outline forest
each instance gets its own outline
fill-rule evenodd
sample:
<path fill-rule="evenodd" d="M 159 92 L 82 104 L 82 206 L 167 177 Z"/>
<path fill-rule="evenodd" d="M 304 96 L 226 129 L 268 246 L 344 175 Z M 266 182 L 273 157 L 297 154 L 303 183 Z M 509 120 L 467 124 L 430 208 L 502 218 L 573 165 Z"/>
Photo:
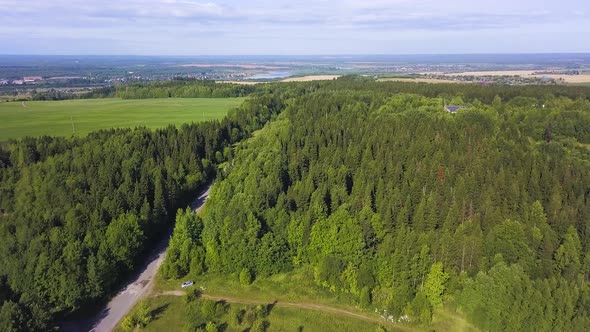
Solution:
<path fill-rule="evenodd" d="M 109 296 L 136 266 L 158 236 L 171 227 L 175 227 L 161 272 L 166 279 L 209 273 L 236 275 L 246 283 L 284 272 L 311 267 L 315 286 L 350 296 L 361 308 L 385 310 L 398 317 L 406 314 L 414 325 L 429 326 L 435 309 L 451 303 L 482 331 L 533 330 L 584 331 L 590 328 L 590 88 L 557 86 L 521 87 L 381 82 L 351 75 L 334 81 L 268 84 L 254 87 L 217 85 L 192 81 L 139 84 L 115 88 L 120 98 L 195 97 L 210 87 L 213 94 L 250 94 L 250 98 L 223 120 L 155 130 L 141 128 L 98 131 L 83 138 L 30 137 L 4 144 L 0 150 L 0 331 L 43 331 L 54 327 L 56 321 Z M 193 194 L 215 178 L 215 184 L 202 217 L 182 212 Z M 466 106 L 453 115 L 444 110 L 445 103 Z"/>
<path fill-rule="evenodd" d="M 104 130 L 90 134 L 83 138 L 31 137 L 9 143 L 0 150 L 0 331 L 45 331 L 53 327 L 57 320 L 93 303 L 104 300 L 138 264 L 153 242 L 171 227 L 176 209 L 187 205 L 199 189 L 212 180 L 220 163 L 232 156 L 231 145 L 250 135 L 282 109 L 279 99 L 269 91 L 254 96 L 229 114 L 224 120 L 170 127 L 153 131 L 145 128 Z"/>
<path fill-rule="evenodd" d="M 481 330 L 587 331 L 590 327 L 590 103 L 587 89 L 561 90 L 529 87 L 511 90 L 500 88 L 371 83 L 359 78 L 344 78 L 334 82 L 310 84 L 304 94 L 290 99 L 284 111 L 253 138 L 237 146 L 233 160 L 224 166 L 202 217 L 181 218 L 176 227 L 162 272 L 168 279 L 205 273 L 235 275 L 246 281 L 311 266 L 316 286 L 351 296 L 360 308 L 387 310 L 397 317 L 407 315 L 412 323 L 428 327 L 436 309 L 450 302 Z M 443 110 L 443 102 L 467 106 L 453 115 Z"/>

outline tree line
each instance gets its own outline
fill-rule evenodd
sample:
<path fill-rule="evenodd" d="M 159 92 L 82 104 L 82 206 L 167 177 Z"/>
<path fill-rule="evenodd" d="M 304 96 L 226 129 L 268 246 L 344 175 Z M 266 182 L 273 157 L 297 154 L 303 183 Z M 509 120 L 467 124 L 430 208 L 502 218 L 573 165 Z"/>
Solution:
<path fill-rule="evenodd" d="M 243 97 L 257 91 L 258 87 L 251 85 L 246 85 L 227 83 L 216 83 L 215 81 L 205 80 L 181 79 L 174 79 L 176 80 L 160 81 L 145 83 L 136 83 L 117 86 L 115 96 L 124 99 L 168 98 L 218 98 Z"/>
<path fill-rule="evenodd" d="M 37 101 L 48 101 L 78 99 L 111 98 L 134 99 L 169 98 L 221 98 L 244 97 L 258 91 L 265 90 L 260 86 L 229 83 L 216 83 L 216 81 L 179 78 L 176 78 L 171 80 L 147 82 L 139 82 L 127 84 L 119 84 L 91 89 L 90 91 L 80 92 L 67 91 L 64 89 L 48 89 L 43 91 L 37 90 L 32 91 L 30 99 Z"/>
<path fill-rule="evenodd" d="M 355 91 L 367 89 L 371 89 L 378 93 L 411 93 L 434 98 L 440 97 L 445 103 L 450 104 L 453 97 L 458 97 L 466 101 L 472 102 L 477 101 L 489 104 L 497 97 L 506 102 L 513 99 L 526 97 L 535 98 L 542 105 L 544 101 L 554 97 L 566 97 L 572 99 L 581 99 L 590 100 L 590 88 L 582 86 L 547 85 L 539 86 L 530 85 L 526 86 L 513 86 L 445 83 L 439 84 L 400 82 L 377 82 L 372 78 L 357 76 L 343 76 L 336 82 L 318 82 L 305 84 L 312 89 L 321 86 L 333 86 L 337 89 L 344 87 Z M 116 97 L 126 99 L 169 98 L 216 98 L 243 97 L 268 88 L 263 85 L 248 85 L 229 83 L 217 83 L 213 81 L 181 78 L 176 78 L 171 80 L 150 82 L 139 82 L 128 84 L 121 84 L 93 89 L 83 93 L 74 93 L 58 90 L 38 91 L 32 94 L 32 100 L 50 100 L 108 98 Z M 303 84 L 291 83 L 274 83 L 273 86 L 280 86 L 285 89 Z"/>

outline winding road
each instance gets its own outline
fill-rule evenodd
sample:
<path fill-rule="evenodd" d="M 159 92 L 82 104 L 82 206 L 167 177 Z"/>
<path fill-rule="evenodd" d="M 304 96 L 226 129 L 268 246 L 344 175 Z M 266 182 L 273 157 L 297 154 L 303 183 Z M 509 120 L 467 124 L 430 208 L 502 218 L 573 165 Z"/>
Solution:
<path fill-rule="evenodd" d="M 153 284 L 157 272 L 163 261 L 172 231 L 169 231 L 167 235 L 155 246 L 153 253 L 148 258 L 140 271 L 134 276 L 129 284 L 113 298 L 109 302 L 106 307 L 102 310 L 90 321 L 69 323 L 62 326 L 62 331 L 78 331 L 109 332 L 113 330 L 121 319 L 127 314 L 140 299 L 148 294 Z M 211 184 L 198 197 L 191 205 L 191 209 L 197 213 L 201 211 L 210 193 Z"/>

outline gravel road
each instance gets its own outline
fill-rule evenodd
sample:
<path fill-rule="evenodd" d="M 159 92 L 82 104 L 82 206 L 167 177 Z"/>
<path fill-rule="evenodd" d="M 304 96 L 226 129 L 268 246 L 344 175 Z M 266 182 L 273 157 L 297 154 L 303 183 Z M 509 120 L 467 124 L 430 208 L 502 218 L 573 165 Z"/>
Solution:
<path fill-rule="evenodd" d="M 163 261 L 171 233 L 171 230 L 163 239 L 154 246 L 153 254 L 149 256 L 145 263 L 123 290 L 122 290 L 113 298 L 109 302 L 96 316 L 89 320 L 65 323 L 60 330 L 65 331 L 78 331 L 109 332 L 113 330 L 121 319 L 127 314 L 140 299 L 149 293 L 156 274 Z M 209 185 L 205 191 L 201 193 L 195 201 L 191 205 L 191 209 L 197 213 L 200 212 L 209 195 L 211 186 Z"/>

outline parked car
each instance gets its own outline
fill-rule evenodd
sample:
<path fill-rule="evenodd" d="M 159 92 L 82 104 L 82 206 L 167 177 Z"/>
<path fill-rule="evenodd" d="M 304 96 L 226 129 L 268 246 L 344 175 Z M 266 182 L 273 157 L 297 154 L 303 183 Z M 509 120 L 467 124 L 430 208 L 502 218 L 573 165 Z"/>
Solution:
<path fill-rule="evenodd" d="M 192 286 L 195 283 L 192 281 L 188 281 L 184 282 L 181 286 L 181 288 L 184 288 Z"/>

